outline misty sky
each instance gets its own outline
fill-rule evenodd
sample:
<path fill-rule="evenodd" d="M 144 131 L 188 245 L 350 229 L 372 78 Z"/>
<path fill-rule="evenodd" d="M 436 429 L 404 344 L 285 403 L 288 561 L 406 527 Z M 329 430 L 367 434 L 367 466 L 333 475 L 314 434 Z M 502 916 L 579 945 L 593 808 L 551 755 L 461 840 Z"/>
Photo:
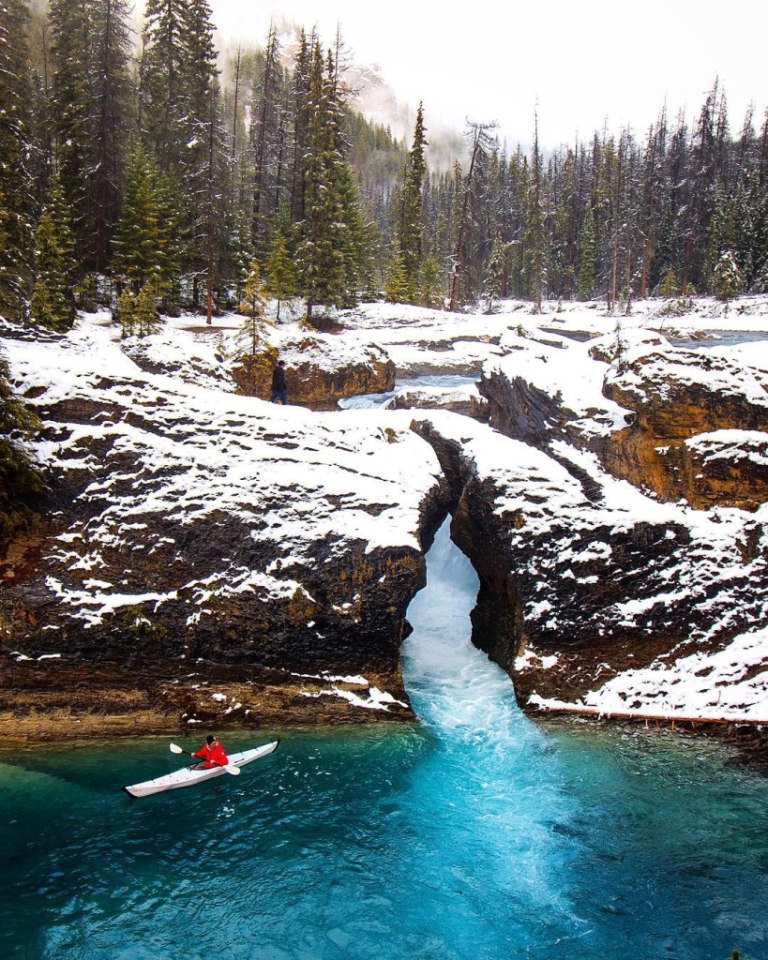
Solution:
<path fill-rule="evenodd" d="M 222 40 L 255 39 L 263 44 L 271 18 L 291 20 L 309 29 L 316 24 L 324 41 L 331 43 L 339 23 L 345 40 L 358 62 L 380 64 L 385 78 L 401 100 L 414 106 L 423 99 L 428 125 L 448 124 L 462 130 L 466 119 L 499 122 L 500 136 L 511 144 L 530 141 L 537 103 L 541 144 L 549 147 L 587 137 L 604 126 L 616 133 L 629 122 L 640 136 L 655 119 L 665 101 L 673 119 L 681 109 L 692 118 L 718 75 L 727 95 L 732 132 L 740 130 L 748 103 L 755 103 L 757 126 L 761 124 L 768 101 L 768 69 L 764 49 L 768 32 L 768 4 L 759 0 L 734 0 L 716 4 L 709 0 L 648 0 L 636 6 L 608 0 L 539 0 L 539 4 L 473 0 L 459 6 L 414 0 L 279 0 L 210 0 Z"/>

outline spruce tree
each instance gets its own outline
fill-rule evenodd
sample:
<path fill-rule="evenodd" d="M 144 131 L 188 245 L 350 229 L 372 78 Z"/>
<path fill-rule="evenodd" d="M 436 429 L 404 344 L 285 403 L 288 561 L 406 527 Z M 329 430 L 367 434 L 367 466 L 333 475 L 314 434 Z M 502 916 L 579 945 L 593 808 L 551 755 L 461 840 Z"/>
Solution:
<path fill-rule="evenodd" d="M 506 248 L 498 234 L 494 239 L 491 256 L 487 267 L 485 284 L 486 304 L 486 313 L 490 314 L 494 312 L 495 305 L 501 298 L 504 282 Z"/>
<path fill-rule="evenodd" d="M 245 318 L 238 334 L 238 341 L 239 347 L 251 356 L 255 356 L 259 345 L 264 337 L 266 329 L 265 309 L 267 300 L 267 295 L 264 283 L 261 278 L 258 261 L 253 261 L 250 272 L 245 284 L 242 301 L 239 307 L 240 312 Z"/>
<path fill-rule="evenodd" d="M 258 94 L 253 105 L 254 122 L 251 127 L 251 134 L 253 157 L 253 171 L 252 240 L 257 255 L 263 254 L 266 244 L 268 221 L 277 211 L 280 200 L 275 161 L 281 139 L 283 114 L 281 100 L 283 92 L 283 80 L 280 65 L 280 50 L 276 27 L 271 23 L 268 37 Z"/>
<path fill-rule="evenodd" d="M 31 277 L 33 186 L 29 170 L 31 143 L 31 115 L 32 92 L 27 41 L 28 10 L 23 0 L 0 0 L 0 142 L 0 315 L 14 322 L 25 315 Z"/>
<path fill-rule="evenodd" d="M 156 283 L 152 278 L 143 283 L 133 306 L 132 317 L 136 334 L 141 337 L 151 335 L 159 328 L 159 317 L 156 306 Z"/>
<path fill-rule="evenodd" d="M 38 223 L 35 242 L 35 268 L 36 278 L 31 303 L 31 315 L 36 322 L 51 329 L 64 332 L 71 328 L 75 319 L 75 300 L 73 287 L 76 268 L 74 240 L 71 225 L 71 211 L 66 201 L 57 176 L 50 177 L 48 200 Z"/>
<path fill-rule="evenodd" d="M 389 273 L 384 290 L 384 295 L 387 302 L 394 303 L 404 303 L 407 299 L 407 287 L 406 274 L 402 251 L 398 245 L 390 261 L 390 265 Z"/>
<path fill-rule="evenodd" d="M 280 308 L 282 302 L 295 294 L 295 277 L 286 239 L 281 231 L 277 231 L 274 235 L 268 251 L 265 267 L 265 282 L 264 287 L 266 294 L 277 301 L 277 320 L 280 321 Z"/>
<path fill-rule="evenodd" d="M 113 272 L 128 282 L 137 294 L 147 281 L 152 281 L 158 294 L 167 296 L 178 280 L 179 266 L 178 234 L 181 218 L 174 189 L 138 140 L 132 146 L 126 169 L 122 210 L 115 230 Z"/>
<path fill-rule="evenodd" d="M 584 218 L 580 235 L 580 243 L 578 285 L 578 300 L 587 301 L 593 298 L 595 283 L 595 248 L 594 217 L 591 205 L 588 205 Z"/>
<path fill-rule="evenodd" d="M 300 292 L 306 299 L 308 321 L 312 320 L 313 309 L 316 304 L 339 307 L 349 305 L 355 301 L 359 269 L 358 255 L 362 221 L 359 217 L 359 206 L 345 154 L 345 142 L 341 128 L 343 113 L 343 94 L 340 88 L 336 64 L 330 51 L 325 62 L 317 42 L 312 57 L 310 81 L 307 94 L 308 127 L 304 174 L 304 219 L 300 222 L 296 261 Z"/>
<path fill-rule="evenodd" d="M 148 0 L 146 7 L 141 65 L 140 110 L 139 117 L 140 127 L 146 142 L 156 157 L 162 169 L 179 179 L 189 132 L 189 92 L 187 85 L 191 71 L 188 69 L 185 25 L 188 12 L 188 0 Z"/>
<path fill-rule="evenodd" d="M 402 209 L 398 236 L 405 283 L 405 299 L 413 301 L 417 298 L 419 273 L 423 252 L 422 224 L 423 214 L 423 187 L 426 170 L 425 148 L 427 143 L 423 115 L 423 105 L 419 103 L 412 146 L 408 156 L 402 193 Z"/>
<path fill-rule="evenodd" d="M 429 307 L 433 307 L 441 304 L 443 299 L 441 291 L 441 267 L 434 255 L 428 254 L 422 259 L 419 277 L 419 299 L 422 304 Z"/>
<path fill-rule="evenodd" d="M 119 298 L 118 315 L 121 327 L 121 333 L 123 338 L 133 336 L 136 330 L 135 309 L 135 301 L 129 287 L 125 286 L 122 291 Z"/>
<path fill-rule="evenodd" d="M 89 257 L 93 228 L 89 175 L 93 170 L 88 153 L 94 149 L 93 136 L 94 72 L 91 65 L 94 58 L 94 0 L 51 0 L 50 13 L 52 52 L 55 68 L 51 84 L 51 115 L 54 127 L 56 159 L 61 186 L 65 199 L 72 211 L 78 261 L 84 264 Z"/>
<path fill-rule="evenodd" d="M 737 263 L 733 252 L 729 250 L 722 254 L 714 270 L 713 277 L 713 291 L 716 297 L 726 303 L 744 291 L 746 284 L 745 278 Z"/>
<path fill-rule="evenodd" d="M 6 543 L 9 536 L 31 519 L 34 499 L 43 489 L 43 483 L 39 473 L 31 461 L 23 446 L 23 441 L 31 436 L 38 425 L 37 419 L 29 411 L 14 395 L 8 382 L 8 369 L 5 360 L 0 356 L 0 543 Z"/>
<path fill-rule="evenodd" d="M 133 92 L 131 80 L 132 38 L 129 23 L 131 8 L 127 0 L 103 0 L 93 6 L 92 17 L 94 43 L 92 127 L 87 170 L 91 220 L 93 224 L 92 265 L 97 272 L 104 272 L 109 264 L 111 235 L 120 212 L 123 176 L 130 128 Z"/>
<path fill-rule="evenodd" d="M 543 169 L 538 136 L 538 116 L 536 116 L 534 138 L 532 150 L 530 186 L 526 209 L 526 228 L 524 236 L 524 268 L 530 292 L 535 304 L 535 311 L 540 314 L 542 307 L 542 300 L 547 280 L 547 252 L 545 226 L 545 210 Z"/>

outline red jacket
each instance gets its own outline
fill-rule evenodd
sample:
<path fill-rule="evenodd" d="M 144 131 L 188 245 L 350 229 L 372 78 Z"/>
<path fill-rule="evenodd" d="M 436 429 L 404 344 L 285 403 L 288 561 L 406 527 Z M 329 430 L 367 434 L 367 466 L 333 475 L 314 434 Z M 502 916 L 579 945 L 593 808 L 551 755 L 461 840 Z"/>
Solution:
<path fill-rule="evenodd" d="M 210 745 L 206 742 L 198 751 L 191 755 L 203 760 L 205 768 L 228 765 L 229 760 L 221 744 L 218 740 L 214 740 Z"/>

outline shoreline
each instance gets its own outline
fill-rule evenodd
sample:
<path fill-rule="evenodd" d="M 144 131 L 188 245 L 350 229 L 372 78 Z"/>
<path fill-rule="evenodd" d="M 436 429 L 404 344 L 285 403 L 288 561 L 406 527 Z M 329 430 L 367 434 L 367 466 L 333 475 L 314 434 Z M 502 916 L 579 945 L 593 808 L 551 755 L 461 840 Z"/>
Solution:
<path fill-rule="evenodd" d="M 187 665 L 171 664 L 144 665 L 141 671 L 117 664 L 65 664 L 60 662 L 18 661 L 0 666 L 0 738 L 9 742 L 49 742 L 156 734 L 180 735 L 211 728 L 222 731 L 280 725 L 311 726 L 415 721 L 400 676 L 339 677 L 327 675 L 308 676 L 272 669 L 216 665 L 195 665 L 193 673 Z"/>

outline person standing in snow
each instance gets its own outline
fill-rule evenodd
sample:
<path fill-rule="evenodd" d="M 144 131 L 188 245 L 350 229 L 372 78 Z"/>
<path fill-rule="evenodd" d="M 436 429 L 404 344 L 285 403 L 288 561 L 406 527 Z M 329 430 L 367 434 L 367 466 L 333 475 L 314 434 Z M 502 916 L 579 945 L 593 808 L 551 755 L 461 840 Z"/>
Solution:
<path fill-rule="evenodd" d="M 228 758 L 220 741 L 212 735 L 206 737 L 206 741 L 197 752 L 190 754 L 194 757 L 202 760 L 204 768 L 211 768 L 219 766 L 226 766 L 229 762 Z"/>
<path fill-rule="evenodd" d="M 271 387 L 270 402 L 275 402 L 278 400 L 285 405 L 287 404 L 286 393 L 285 367 L 284 361 L 279 360 L 273 370 Z"/>

